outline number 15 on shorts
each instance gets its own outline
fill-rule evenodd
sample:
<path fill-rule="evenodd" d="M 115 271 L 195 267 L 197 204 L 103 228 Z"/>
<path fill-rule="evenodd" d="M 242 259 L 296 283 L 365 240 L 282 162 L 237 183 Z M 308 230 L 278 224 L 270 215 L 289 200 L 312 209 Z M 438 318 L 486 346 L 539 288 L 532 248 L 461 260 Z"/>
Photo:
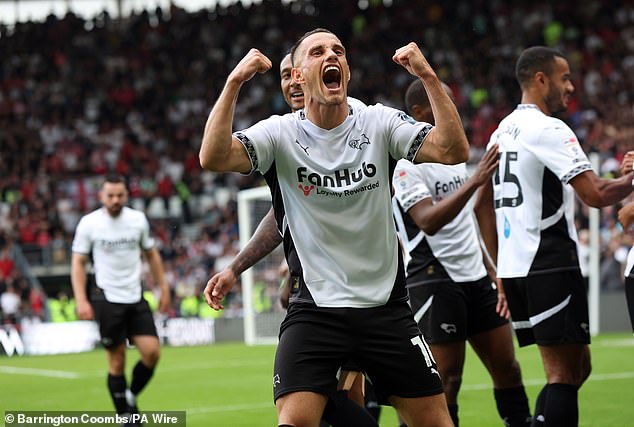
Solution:
<path fill-rule="evenodd" d="M 432 367 L 436 363 L 431 351 L 428 345 L 424 339 L 422 335 L 414 337 L 410 339 L 413 346 L 418 346 L 423 354 L 427 367 Z"/>

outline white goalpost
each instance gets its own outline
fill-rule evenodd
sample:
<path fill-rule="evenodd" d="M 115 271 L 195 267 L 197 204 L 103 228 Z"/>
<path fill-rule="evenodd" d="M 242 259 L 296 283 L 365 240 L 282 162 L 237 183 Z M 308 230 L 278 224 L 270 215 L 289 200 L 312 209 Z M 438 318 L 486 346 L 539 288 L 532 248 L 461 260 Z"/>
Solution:
<path fill-rule="evenodd" d="M 600 210 L 595 208 L 589 208 L 590 257 L 589 264 L 589 281 L 588 298 L 589 312 L 590 332 L 591 336 L 595 336 L 599 334 L 600 330 Z M 600 173 L 599 157 L 598 153 L 591 153 L 589 156 L 592 166 L 596 173 Z"/>
<path fill-rule="evenodd" d="M 272 344 L 277 343 L 279 326 L 284 317 L 285 313 L 279 302 L 279 286 L 281 279 L 278 272 L 279 267 L 284 257 L 282 244 L 270 254 L 265 257 L 251 268 L 242 273 L 241 277 L 244 327 L 244 340 L 247 345 Z M 241 191 L 237 195 L 238 207 L 238 220 L 240 243 L 241 249 L 247 244 L 261 220 L 271 208 L 271 198 L 269 188 L 265 186 Z"/>

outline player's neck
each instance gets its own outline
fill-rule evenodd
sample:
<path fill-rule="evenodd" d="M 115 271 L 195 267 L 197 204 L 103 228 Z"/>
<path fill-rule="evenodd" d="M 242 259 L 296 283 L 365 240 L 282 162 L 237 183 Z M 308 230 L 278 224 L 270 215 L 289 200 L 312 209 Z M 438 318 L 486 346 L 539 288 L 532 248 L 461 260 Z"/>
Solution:
<path fill-rule="evenodd" d="M 521 104 L 531 104 L 537 106 L 545 115 L 550 116 L 552 115 L 546 104 L 542 98 L 533 94 L 530 92 L 523 92 L 521 100 Z"/>
<path fill-rule="evenodd" d="M 307 101 L 305 109 L 307 119 L 317 126 L 323 129 L 330 130 L 338 126 L 344 122 L 349 113 L 348 108 L 347 100 L 344 100 L 341 104 L 329 105 L 322 104 L 315 102 Z"/>

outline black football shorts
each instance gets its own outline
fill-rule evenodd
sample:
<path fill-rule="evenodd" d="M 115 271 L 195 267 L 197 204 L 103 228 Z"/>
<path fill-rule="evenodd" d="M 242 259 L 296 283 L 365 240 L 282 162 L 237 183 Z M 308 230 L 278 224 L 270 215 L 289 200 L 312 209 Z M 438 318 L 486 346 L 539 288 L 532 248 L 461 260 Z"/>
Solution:
<path fill-rule="evenodd" d="M 486 276 L 478 281 L 459 283 L 448 281 L 423 284 L 408 288 L 412 310 L 422 332 L 429 343 L 464 342 L 470 337 L 479 333 L 491 330 L 508 323 L 506 319 L 499 316 L 496 311 L 497 299 L 497 290 L 493 287 L 490 277 Z"/>
<path fill-rule="evenodd" d="M 512 325 L 520 346 L 524 346 L 532 344 L 545 345 L 578 343 L 585 344 L 590 344 L 588 304 L 584 281 L 579 269 L 575 269 L 534 275 L 522 278 L 506 278 L 502 280 L 512 319 Z"/>
<path fill-rule="evenodd" d="M 335 393 L 337 384 L 336 374 L 340 366 L 352 362 L 368 375 L 376 389 L 380 391 L 382 396 L 419 397 L 441 394 L 443 390 L 434 359 L 413 318 L 411 310 L 406 301 L 402 300 L 371 308 L 321 308 L 312 304 L 294 303 L 290 305 L 287 315 L 281 325 L 273 376 L 274 400 L 290 392 L 309 391 L 331 396 Z"/>
<path fill-rule="evenodd" d="M 147 301 L 144 299 L 138 302 L 129 304 L 119 303 L 114 303 L 104 300 L 92 301 L 95 318 L 99 325 L 102 345 L 106 348 L 114 347 L 122 342 L 135 336 L 158 336 L 153 317 Z"/>

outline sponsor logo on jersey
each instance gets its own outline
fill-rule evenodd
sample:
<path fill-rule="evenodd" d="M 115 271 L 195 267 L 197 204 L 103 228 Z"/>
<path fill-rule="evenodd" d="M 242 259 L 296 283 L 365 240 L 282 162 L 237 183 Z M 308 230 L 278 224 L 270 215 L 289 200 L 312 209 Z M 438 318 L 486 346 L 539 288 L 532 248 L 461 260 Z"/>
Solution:
<path fill-rule="evenodd" d="M 363 149 L 364 145 L 369 145 L 371 144 L 369 140 L 365 134 L 361 134 L 360 138 L 358 139 L 353 139 L 349 141 L 348 140 L 348 145 L 352 148 L 356 149 L 361 150 Z"/>
<path fill-rule="evenodd" d="M 275 389 L 276 385 L 281 384 L 281 380 L 279 374 L 275 374 L 273 378 L 273 386 Z"/>
<path fill-rule="evenodd" d="M 435 186 L 435 193 L 438 197 L 442 191 L 443 194 L 452 193 L 458 189 L 463 185 L 466 180 L 465 177 L 458 176 L 454 176 L 453 179 L 447 182 L 436 181 Z"/>
<path fill-rule="evenodd" d="M 299 184 L 298 186 L 303 192 L 306 197 L 310 195 L 311 191 L 316 187 L 313 185 L 309 185 L 311 186 Z"/>
<path fill-rule="evenodd" d="M 580 324 L 581 329 L 586 333 L 589 333 L 589 325 L 586 323 L 584 322 Z"/>
<path fill-rule="evenodd" d="M 295 142 L 305 153 L 306 155 L 310 156 L 310 154 L 308 152 L 308 146 L 303 146 L 296 138 Z"/>
<path fill-rule="evenodd" d="M 314 188 L 316 194 L 326 196 L 340 197 L 349 196 L 378 188 L 380 184 L 378 180 L 368 184 L 348 190 L 340 191 L 330 190 L 340 188 L 347 187 L 360 182 L 364 179 L 371 178 L 376 175 L 377 169 L 373 163 L 362 162 L 362 166 L 355 170 L 349 168 L 337 170 L 332 174 L 328 175 L 323 175 L 315 172 L 311 172 L 304 166 L 297 168 L 297 178 L 299 183 L 298 188 L 303 191 L 306 197 L 310 195 Z"/>
<path fill-rule="evenodd" d="M 121 238 L 114 240 L 100 239 L 95 242 L 100 246 L 103 247 L 104 250 L 109 251 L 129 249 L 133 249 L 139 247 L 139 243 L 137 239 L 133 238 Z"/>
<path fill-rule="evenodd" d="M 508 217 L 504 216 L 504 225 L 503 223 L 504 231 L 504 237 L 508 239 L 510 236 L 511 232 L 511 228 L 510 223 L 507 218 Z"/>
<path fill-rule="evenodd" d="M 447 334 L 455 333 L 457 332 L 457 328 L 455 324 L 442 323 L 441 325 L 440 323 L 440 328 L 444 330 Z"/>

